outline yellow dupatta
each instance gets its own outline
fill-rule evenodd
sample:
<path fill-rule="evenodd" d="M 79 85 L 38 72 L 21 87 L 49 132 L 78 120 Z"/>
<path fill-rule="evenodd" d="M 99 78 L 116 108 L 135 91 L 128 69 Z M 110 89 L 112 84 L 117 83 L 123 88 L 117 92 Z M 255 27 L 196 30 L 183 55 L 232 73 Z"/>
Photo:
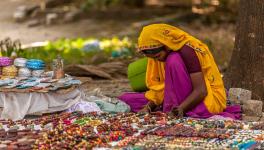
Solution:
<path fill-rule="evenodd" d="M 197 39 L 191 36 L 185 32 L 173 26 L 165 24 L 152 24 L 144 27 L 138 39 L 138 50 L 143 51 L 149 49 L 157 48 L 165 45 L 174 51 L 178 51 L 185 45 L 192 47 L 195 51 L 198 57 L 202 70 L 206 84 L 208 94 L 205 99 L 204 102 L 206 106 L 211 113 L 217 113 L 221 112 L 225 109 L 226 105 L 226 96 L 224 87 L 220 72 L 219 71 L 212 55 L 207 46 Z M 158 105 L 162 104 L 164 96 L 164 87 L 165 75 L 164 62 L 158 61 L 148 57 L 148 62 L 146 76 L 146 84 L 149 90 L 145 93 L 145 97 L 149 100 L 154 102 L 157 106 Z"/>

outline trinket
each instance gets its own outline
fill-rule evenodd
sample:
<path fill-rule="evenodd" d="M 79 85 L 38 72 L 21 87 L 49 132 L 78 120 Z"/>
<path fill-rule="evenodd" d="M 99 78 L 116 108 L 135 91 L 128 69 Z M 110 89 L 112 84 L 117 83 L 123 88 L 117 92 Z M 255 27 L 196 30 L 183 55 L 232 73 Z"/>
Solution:
<path fill-rule="evenodd" d="M 2 66 L 3 67 L 12 65 L 13 61 L 13 60 L 8 57 L 0 57 L 0 66 Z"/>
<path fill-rule="evenodd" d="M 31 75 L 31 71 L 27 68 L 20 68 L 18 71 L 18 77 L 30 77 Z"/>
<path fill-rule="evenodd" d="M 57 59 L 54 59 L 52 64 L 53 76 L 54 79 L 59 79 L 64 78 L 64 66 L 63 59 L 59 56 L 57 56 Z"/>
<path fill-rule="evenodd" d="M 14 65 L 17 67 L 26 67 L 27 59 L 23 58 L 16 58 L 14 61 Z"/>

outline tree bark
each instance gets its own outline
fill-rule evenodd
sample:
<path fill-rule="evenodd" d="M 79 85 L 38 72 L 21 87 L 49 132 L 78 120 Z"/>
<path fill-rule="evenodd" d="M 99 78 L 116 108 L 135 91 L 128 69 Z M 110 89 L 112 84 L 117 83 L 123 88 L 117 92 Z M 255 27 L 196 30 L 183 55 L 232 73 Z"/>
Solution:
<path fill-rule="evenodd" d="M 239 87 L 253 91 L 253 98 L 258 99 L 264 101 L 264 0 L 240 0 L 239 14 L 237 26 L 235 45 L 231 59 L 231 61 L 227 71 L 224 77 L 225 82 L 227 88 L 234 87 Z"/>

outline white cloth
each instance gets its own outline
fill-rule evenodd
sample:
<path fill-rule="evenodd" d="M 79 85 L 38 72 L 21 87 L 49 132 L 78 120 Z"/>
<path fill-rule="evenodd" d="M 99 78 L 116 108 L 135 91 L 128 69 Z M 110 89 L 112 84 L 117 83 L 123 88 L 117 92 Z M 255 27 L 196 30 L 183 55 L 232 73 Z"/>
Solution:
<path fill-rule="evenodd" d="M 83 102 L 79 102 L 70 107 L 67 111 L 68 112 L 82 111 L 83 113 L 96 112 L 101 112 L 100 108 L 99 108 L 95 102 L 91 102 L 81 101 Z"/>
<path fill-rule="evenodd" d="M 207 119 L 214 120 L 235 120 L 229 117 L 225 117 L 218 115 L 214 115 L 211 117 Z"/>
<path fill-rule="evenodd" d="M 84 94 L 77 88 L 69 92 L 61 94 L 56 92 L 42 93 L 28 93 L 6 92 L 0 92 L 0 105 L 3 109 L 3 110 L 0 116 L 1 119 L 6 119 L 19 120 L 24 118 L 26 114 L 41 113 L 51 113 L 53 112 L 66 110 L 75 104 L 83 100 L 84 98 L 83 99 Z"/>

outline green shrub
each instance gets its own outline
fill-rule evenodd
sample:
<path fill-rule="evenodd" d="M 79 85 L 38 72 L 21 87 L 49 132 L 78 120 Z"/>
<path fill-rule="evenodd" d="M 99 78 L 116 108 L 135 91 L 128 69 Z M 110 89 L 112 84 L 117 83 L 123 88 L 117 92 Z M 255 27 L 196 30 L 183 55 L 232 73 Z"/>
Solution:
<path fill-rule="evenodd" d="M 130 39 L 126 38 L 120 39 L 116 37 L 115 37 L 111 39 L 99 39 L 101 40 L 91 38 L 87 39 L 77 38 L 79 39 L 61 39 L 54 42 L 48 42 L 47 46 L 35 48 L 29 48 L 21 51 L 18 57 L 33 58 L 41 59 L 48 63 L 51 63 L 53 59 L 55 59 L 59 54 L 64 60 L 66 65 L 67 64 L 86 64 L 90 62 L 89 59 L 93 57 L 96 54 L 100 54 L 105 55 L 109 57 L 126 57 L 132 55 L 133 55 L 134 44 L 133 43 Z M 88 47 L 84 47 L 88 44 Z M 98 46 L 94 46 L 94 45 L 98 44 Z M 93 41 L 95 43 L 93 46 Z M 89 43 L 92 43 L 92 44 L 89 45 Z"/>

